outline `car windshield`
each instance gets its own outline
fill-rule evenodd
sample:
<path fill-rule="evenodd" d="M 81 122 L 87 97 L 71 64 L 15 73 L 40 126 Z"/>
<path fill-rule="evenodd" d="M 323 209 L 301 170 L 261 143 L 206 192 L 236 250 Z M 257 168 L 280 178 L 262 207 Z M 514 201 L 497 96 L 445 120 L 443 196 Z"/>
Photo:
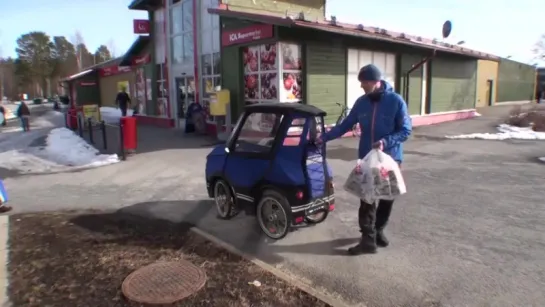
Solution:
<path fill-rule="evenodd" d="M 243 126 L 241 129 L 235 145 L 235 151 L 242 152 L 267 152 L 271 149 L 281 121 L 281 115 L 272 113 L 252 113 L 247 116 Z"/>

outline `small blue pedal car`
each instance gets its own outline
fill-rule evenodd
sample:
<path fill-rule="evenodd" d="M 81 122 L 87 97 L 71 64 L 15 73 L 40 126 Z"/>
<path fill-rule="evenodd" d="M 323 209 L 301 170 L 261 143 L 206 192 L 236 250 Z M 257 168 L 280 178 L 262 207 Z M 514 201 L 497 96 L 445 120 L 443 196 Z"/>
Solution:
<path fill-rule="evenodd" d="M 315 145 L 315 141 L 320 131 L 324 131 L 324 119 L 326 112 L 313 106 L 296 103 L 262 103 L 246 106 L 226 144 L 219 145 L 207 156 L 206 171 L 206 179 L 209 196 L 215 199 L 217 210 L 220 218 L 229 219 L 241 211 L 256 216 L 260 227 L 267 236 L 274 239 L 280 239 L 286 236 L 293 225 L 304 224 L 315 224 L 324 221 L 334 208 L 334 190 L 331 171 L 326 160 L 326 144 Z"/>

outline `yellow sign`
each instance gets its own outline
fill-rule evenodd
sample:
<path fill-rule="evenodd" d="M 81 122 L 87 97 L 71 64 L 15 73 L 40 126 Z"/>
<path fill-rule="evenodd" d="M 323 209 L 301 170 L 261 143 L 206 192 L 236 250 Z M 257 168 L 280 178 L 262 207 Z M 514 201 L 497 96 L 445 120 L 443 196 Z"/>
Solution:
<path fill-rule="evenodd" d="M 82 106 L 84 117 L 85 118 L 91 118 L 96 122 L 100 122 L 101 120 L 101 116 L 99 106 L 96 104 L 92 104 L 94 105 L 84 105 Z"/>
<path fill-rule="evenodd" d="M 117 91 L 120 92 L 123 90 L 124 90 L 128 93 L 130 92 L 129 83 L 128 81 L 121 81 L 117 82 Z"/>
<path fill-rule="evenodd" d="M 225 89 L 219 91 L 217 91 L 210 94 L 210 115 L 215 116 L 226 116 L 227 110 L 227 108 L 230 102 L 230 94 L 229 90 Z"/>

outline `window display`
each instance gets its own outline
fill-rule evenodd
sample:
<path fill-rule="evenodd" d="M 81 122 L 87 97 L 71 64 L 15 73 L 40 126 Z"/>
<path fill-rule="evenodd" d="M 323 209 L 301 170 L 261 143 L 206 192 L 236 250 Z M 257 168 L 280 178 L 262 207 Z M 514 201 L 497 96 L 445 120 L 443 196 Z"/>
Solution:
<path fill-rule="evenodd" d="M 244 96 L 247 104 L 262 102 L 271 102 L 278 101 L 278 69 L 277 48 L 276 44 L 268 44 L 258 46 L 244 47 L 243 52 L 244 78 Z"/>
<path fill-rule="evenodd" d="M 301 46 L 296 44 L 286 43 L 280 43 L 281 53 L 283 83 L 281 85 L 280 102 L 300 102 L 302 99 L 302 89 L 303 83 L 302 72 L 302 68 Z"/>

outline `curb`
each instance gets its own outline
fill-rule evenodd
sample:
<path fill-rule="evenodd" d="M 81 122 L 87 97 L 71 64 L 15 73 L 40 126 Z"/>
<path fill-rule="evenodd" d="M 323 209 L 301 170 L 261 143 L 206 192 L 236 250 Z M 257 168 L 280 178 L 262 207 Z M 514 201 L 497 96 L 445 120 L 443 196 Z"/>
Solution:
<path fill-rule="evenodd" d="M 0 216 L 0 306 L 10 306 L 7 290 L 8 290 L 8 272 L 7 267 L 8 259 L 8 255 L 9 221 L 9 216 Z"/>
<path fill-rule="evenodd" d="M 194 227 L 189 229 L 196 234 L 201 236 L 223 248 L 226 250 L 251 262 L 258 266 L 264 270 L 269 272 L 279 278 L 307 293 L 332 306 L 333 307 L 351 307 L 338 299 L 316 289 L 300 281 L 295 277 L 276 268 L 238 249 L 232 245 L 198 228 Z"/>

